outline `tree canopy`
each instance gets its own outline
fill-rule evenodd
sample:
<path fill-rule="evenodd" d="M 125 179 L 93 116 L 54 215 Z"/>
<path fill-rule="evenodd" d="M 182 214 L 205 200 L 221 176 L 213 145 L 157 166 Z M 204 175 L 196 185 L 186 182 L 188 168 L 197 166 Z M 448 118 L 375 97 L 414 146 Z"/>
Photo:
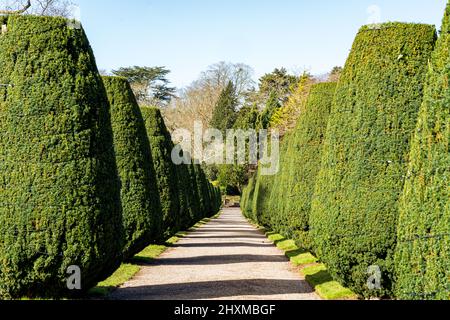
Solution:
<path fill-rule="evenodd" d="M 230 80 L 227 87 L 223 90 L 215 107 L 210 125 L 213 128 L 220 130 L 225 133 L 227 129 L 231 129 L 236 121 L 236 112 L 237 102 L 236 91 L 235 87 Z"/>
<path fill-rule="evenodd" d="M 137 100 L 140 105 L 148 105 L 164 107 L 175 97 L 176 88 L 170 86 L 170 82 L 167 78 L 167 75 L 171 72 L 165 67 L 148 67 L 135 66 L 131 67 L 123 67 L 117 70 L 111 71 L 114 75 L 126 78 L 130 83 Z"/>

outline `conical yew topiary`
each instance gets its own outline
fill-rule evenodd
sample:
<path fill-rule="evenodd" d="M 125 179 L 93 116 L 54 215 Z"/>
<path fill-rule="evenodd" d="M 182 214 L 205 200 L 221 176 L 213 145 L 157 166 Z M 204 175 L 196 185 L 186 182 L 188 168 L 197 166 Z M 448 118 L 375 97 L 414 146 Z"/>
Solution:
<path fill-rule="evenodd" d="M 400 206 L 400 217 L 398 229 L 398 242 L 395 261 L 396 265 L 397 281 L 395 289 L 396 296 L 402 299 L 441 299 L 446 300 L 450 299 L 450 196 L 449 192 L 450 178 L 450 152 L 449 148 L 450 126 L 450 91 L 449 87 L 450 69 L 450 4 L 447 4 L 442 30 L 430 63 L 423 102 L 420 110 L 419 119 L 412 144 L 410 156 L 411 161 L 407 175 L 406 184 Z"/>
<path fill-rule="evenodd" d="M 180 196 L 179 191 L 177 169 L 171 158 L 174 146 L 170 135 L 167 129 L 163 118 L 159 109 L 154 107 L 142 107 L 141 110 L 147 130 L 147 133 L 152 151 L 153 162 L 157 178 L 157 182 L 160 198 L 163 217 L 163 228 L 167 237 L 179 231 Z"/>
<path fill-rule="evenodd" d="M 252 208 L 253 196 L 255 189 L 255 181 L 256 177 L 252 176 L 249 180 L 248 185 L 244 188 L 240 205 L 243 213 L 246 218 L 251 219 L 253 218 L 252 213 Z"/>
<path fill-rule="evenodd" d="M 12 298 L 29 297 L 58 297 L 79 292 L 68 290 L 67 279 L 70 266 L 78 266 L 81 272 L 81 288 L 85 291 L 112 273 L 121 263 L 123 244 L 123 233 L 120 199 L 120 187 L 114 154 L 108 102 L 92 51 L 83 29 L 70 29 L 67 20 L 61 18 L 26 16 L 0 17 L 0 24 L 7 25 L 7 32 L 0 35 L 0 131 L 0 296 Z"/>
<path fill-rule="evenodd" d="M 309 221 L 314 190 L 318 173 L 320 169 L 323 143 L 336 87 L 336 83 L 319 83 L 311 87 L 310 93 L 305 106 L 303 110 L 292 138 L 292 145 L 288 152 L 287 180 L 284 184 L 285 201 L 284 216 L 289 228 L 285 232 L 297 240 L 298 245 L 306 249 L 311 249 L 311 239 L 309 235 Z"/>
<path fill-rule="evenodd" d="M 126 240 L 124 251 L 124 259 L 129 259 L 141 251 L 152 242 L 162 238 L 162 216 L 155 171 L 150 146 L 141 112 L 127 79 L 118 77 L 102 77 L 111 107 L 111 118 L 114 137 L 114 146 L 119 175 L 121 182 L 121 194 L 123 218 Z"/>
<path fill-rule="evenodd" d="M 199 215 L 199 220 L 203 219 L 206 215 L 207 207 L 206 198 L 204 192 L 203 193 L 204 187 L 204 178 L 202 169 L 200 165 L 198 164 L 194 164 L 193 166 L 194 168 L 195 176 L 197 187 L 197 193 L 199 197 L 199 206 L 200 210 Z"/>
<path fill-rule="evenodd" d="M 325 138 L 321 169 L 317 181 L 310 222 L 315 251 L 326 264 L 333 276 L 362 296 L 383 296 L 392 294 L 393 272 L 393 253 L 395 248 L 399 198 L 403 188 L 407 167 L 411 136 L 415 128 L 419 109 L 422 100 L 427 64 L 435 44 L 436 32 L 433 26 L 417 24 L 390 23 L 363 27 L 357 36 L 351 52 L 338 84 Z"/>
<path fill-rule="evenodd" d="M 191 191 L 192 189 L 192 196 L 190 205 L 193 216 L 193 221 L 198 221 L 202 219 L 202 217 L 201 210 L 202 210 L 199 190 L 197 180 L 197 174 L 196 165 L 192 164 L 188 166 L 189 180 Z"/>
<path fill-rule="evenodd" d="M 194 198 L 194 194 L 195 190 L 192 188 L 188 166 L 189 165 L 184 164 L 176 165 L 177 174 L 177 178 L 179 189 L 180 208 L 179 217 L 180 217 L 178 229 L 181 230 L 186 230 L 190 228 L 194 224 L 198 221 L 195 219 Z"/>

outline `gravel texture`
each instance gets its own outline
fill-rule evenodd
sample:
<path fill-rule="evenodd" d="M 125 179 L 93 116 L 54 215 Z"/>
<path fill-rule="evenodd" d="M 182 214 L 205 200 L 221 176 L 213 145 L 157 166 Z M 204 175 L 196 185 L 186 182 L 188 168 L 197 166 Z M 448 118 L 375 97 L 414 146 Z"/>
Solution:
<path fill-rule="evenodd" d="M 258 230 L 246 221 L 238 208 L 224 209 L 220 217 L 190 233 L 151 264 L 143 265 L 140 272 L 131 280 L 113 292 L 108 298 L 116 300 L 234 300 L 320 300 L 308 284 L 292 266 L 282 252 L 269 241 L 262 232 Z"/>

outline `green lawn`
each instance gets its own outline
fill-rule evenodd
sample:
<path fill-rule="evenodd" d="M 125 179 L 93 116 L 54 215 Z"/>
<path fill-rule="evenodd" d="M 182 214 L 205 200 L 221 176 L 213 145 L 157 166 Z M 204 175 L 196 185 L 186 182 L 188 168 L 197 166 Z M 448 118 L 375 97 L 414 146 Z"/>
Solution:
<path fill-rule="evenodd" d="M 319 295 L 323 298 L 329 300 L 342 300 L 355 299 L 358 297 L 350 289 L 344 288 L 341 284 L 336 281 L 334 281 L 328 272 L 326 266 L 323 264 L 316 264 L 318 265 L 308 266 L 302 269 L 301 272 L 305 277 L 305 278 L 314 288 Z"/>
<path fill-rule="evenodd" d="M 351 290 L 344 287 L 336 281 L 334 281 L 328 272 L 325 265 L 321 264 L 317 264 L 318 260 L 313 254 L 305 250 L 298 248 L 294 240 L 287 239 L 275 232 L 269 232 L 265 234 L 279 249 L 284 251 L 286 255 L 294 265 L 301 268 L 300 272 L 304 275 L 306 280 L 315 290 L 318 295 L 324 299 L 329 300 L 344 300 L 355 299 L 358 297 Z"/>
<path fill-rule="evenodd" d="M 111 277 L 104 281 L 99 283 L 96 287 L 92 288 L 89 292 L 89 295 L 96 296 L 105 296 L 109 294 L 113 290 L 135 276 L 140 270 L 140 267 L 134 264 L 124 263 L 116 271 Z"/>

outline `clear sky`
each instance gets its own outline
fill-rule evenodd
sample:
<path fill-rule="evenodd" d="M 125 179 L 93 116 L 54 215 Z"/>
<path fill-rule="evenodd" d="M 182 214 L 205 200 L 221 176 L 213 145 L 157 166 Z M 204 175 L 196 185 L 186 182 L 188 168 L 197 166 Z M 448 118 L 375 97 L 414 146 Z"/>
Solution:
<path fill-rule="evenodd" d="M 175 86 L 182 87 L 192 83 L 207 66 L 220 61 L 249 64 L 255 71 L 255 79 L 277 67 L 284 67 L 295 71 L 306 69 L 315 74 L 327 73 L 333 66 L 344 64 L 359 26 L 375 21 L 383 22 L 388 21 L 417 22 L 435 24 L 439 29 L 447 0 L 131 0 L 127 1 L 107 0 L 74 0 L 80 5 L 82 21 L 94 50 L 99 68 L 109 70 L 123 66 L 165 66 L 172 71 L 169 78 Z"/>

